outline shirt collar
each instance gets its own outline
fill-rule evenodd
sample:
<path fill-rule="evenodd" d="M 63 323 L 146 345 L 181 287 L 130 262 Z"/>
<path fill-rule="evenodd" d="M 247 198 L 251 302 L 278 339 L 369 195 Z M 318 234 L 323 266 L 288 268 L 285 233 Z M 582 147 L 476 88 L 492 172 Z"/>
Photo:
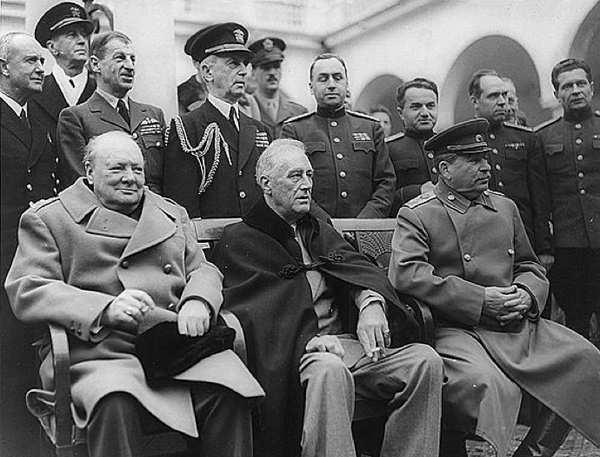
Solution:
<path fill-rule="evenodd" d="M 115 109 L 116 109 L 119 98 L 99 88 L 96 89 L 96 90 L 98 94 L 102 97 Z M 129 110 L 129 98 L 127 93 L 126 95 L 122 98 L 128 110 Z"/>
<path fill-rule="evenodd" d="M 27 114 L 28 114 L 27 109 L 27 103 L 26 103 L 22 106 L 12 98 L 0 91 L 0 98 L 14 111 L 18 118 L 20 116 L 22 109 L 24 109 L 26 113 Z"/>
<path fill-rule="evenodd" d="M 209 93 L 207 99 L 207 100 L 221 112 L 226 119 L 229 119 L 229 113 L 232 106 L 234 108 L 238 119 L 239 119 L 239 105 L 237 102 L 233 105 L 218 98 Z"/>
<path fill-rule="evenodd" d="M 462 214 L 466 213 L 470 206 L 477 204 L 479 204 L 491 210 L 496 211 L 496 208 L 489 194 L 489 191 L 485 191 L 473 200 L 469 200 L 461 194 L 451 189 L 441 178 L 434 188 L 434 193 L 444 205 L 453 209 Z"/>
<path fill-rule="evenodd" d="M 56 64 L 52 69 L 52 73 L 60 89 L 69 105 L 72 106 L 76 105 L 87 83 L 88 75 L 88 71 L 85 67 L 81 73 L 72 77 L 68 76 L 60 65 Z M 70 82 L 71 79 L 75 85 L 73 88 Z"/>

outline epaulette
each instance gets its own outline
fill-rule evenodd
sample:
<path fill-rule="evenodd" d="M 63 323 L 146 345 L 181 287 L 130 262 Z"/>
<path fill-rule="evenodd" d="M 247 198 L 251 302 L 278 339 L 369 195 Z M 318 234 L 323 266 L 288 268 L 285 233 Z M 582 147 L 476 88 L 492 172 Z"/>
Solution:
<path fill-rule="evenodd" d="M 506 199 L 506 195 L 501 192 L 494 190 L 489 189 L 485 192 L 499 196 L 505 197 Z"/>
<path fill-rule="evenodd" d="M 413 209 L 436 198 L 435 194 L 432 192 L 425 192 L 415 197 L 409 201 L 404 204 L 404 206 L 409 207 L 407 208 Z"/>
<path fill-rule="evenodd" d="M 561 119 L 561 117 L 557 117 L 541 123 L 534 127 L 534 132 L 537 132 L 544 128 L 549 126 L 555 123 Z"/>
<path fill-rule="evenodd" d="M 531 127 L 518 125 L 516 124 L 505 122 L 503 122 L 503 125 L 506 127 L 524 131 L 532 133 L 534 132 L 534 129 Z"/>
<path fill-rule="evenodd" d="M 315 114 L 314 110 L 313 112 L 309 112 L 301 114 L 298 115 L 290 118 L 284 121 L 284 124 L 290 123 L 304 118 L 309 117 Z"/>
<path fill-rule="evenodd" d="M 387 143 L 393 141 L 397 139 L 403 138 L 405 135 L 405 133 L 403 132 L 399 132 L 397 133 L 392 135 L 386 138 L 385 139 L 385 143 Z"/>
<path fill-rule="evenodd" d="M 59 200 L 59 199 L 58 195 L 53 197 L 39 200 L 31 205 L 29 210 L 36 212 L 43 208 L 44 207 L 49 205 L 54 202 Z"/>
<path fill-rule="evenodd" d="M 359 117 L 377 122 L 378 124 L 380 120 L 370 115 L 360 112 L 348 110 L 346 110 L 346 113 L 354 116 Z"/>

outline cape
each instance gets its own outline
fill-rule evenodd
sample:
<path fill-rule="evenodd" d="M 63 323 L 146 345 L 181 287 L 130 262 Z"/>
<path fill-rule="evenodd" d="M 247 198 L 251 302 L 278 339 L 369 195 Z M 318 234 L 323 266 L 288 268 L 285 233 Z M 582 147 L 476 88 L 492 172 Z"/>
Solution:
<path fill-rule="evenodd" d="M 293 237 L 293 229 L 261 200 L 245 215 L 242 222 L 226 227 L 219 243 L 215 246 L 211 259 L 224 275 L 224 308 L 232 311 L 240 320 L 245 332 L 249 367 L 268 395 L 259 407 L 255 422 L 255 456 L 299 456 L 304 399 L 299 380 L 299 361 L 309 340 L 317 334 L 317 320 L 314 310 L 310 286 L 304 273 L 308 269 L 316 269 L 326 276 L 336 296 L 334 301 L 339 310 L 344 332 L 355 333 L 357 318 L 357 307 L 349 301 L 349 285 L 375 290 L 385 297 L 392 336 L 392 346 L 397 347 L 417 340 L 418 327 L 410 311 L 400 302 L 394 289 L 383 272 L 344 240 L 333 227 L 309 214 L 298 221 L 298 229 L 313 261 L 310 265 L 303 264 L 300 248 Z"/>

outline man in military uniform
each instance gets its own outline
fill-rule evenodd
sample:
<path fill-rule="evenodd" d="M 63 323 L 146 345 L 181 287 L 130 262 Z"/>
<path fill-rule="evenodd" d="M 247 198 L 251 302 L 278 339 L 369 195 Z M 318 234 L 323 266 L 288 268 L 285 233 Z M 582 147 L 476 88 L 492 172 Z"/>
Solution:
<path fill-rule="evenodd" d="M 91 46 L 90 68 L 96 79 L 97 88 L 93 95 L 85 103 L 67 108 L 60 113 L 57 131 L 60 152 L 63 158 L 61 174 L 66 186 L 73 183 L 85 173 L 83 163 L 84 149 L 91 138 L 110 131 L 124 131 L 132 136 L 142 151 L 145 161 L 146 182 L 150 189 L 160 194 L 162 190 L 163 135 L 166 126 L 162 109 L 135 101 L 128 95 L 134 84 L 135 68 L 135 53 L 131 39 L 121 32 L 114 31 L 96 36 Z"/>
<path fill-rule="evenodd" d="M 377 118 L 347 110 L 344 106 L 348 84 L 346 65 L 342 58 L 334 54 L 325 53 L 316 57 L 310 68 L 310 88 L 317 102 L 317 111 L 292 118 L 284 123 L 281 137 L 301 140 L 306 146 L 308 155 L 315 172 L 315 182 L 313 192 L 314 201 L 331 217 L 346 218 L 384 218 L 389 216 L 395 184 L 395 175 L 384 140 L 384 134 Z"/>
<path fill-rule="evenodd" d="M 468 86 L 468 93 L 477 118 L 485 118 L 490 126 L 485 138 L 491 149 L 489 156 L 492 178 L 489 185 L 490 189 L 500 191 L 516 202 L 530 241 L 543 266 L 548 270 L 553 263 L 552 246 L 549 222 L 549 195 L 539 141 L 532 129 L 505 122 L 508 110 L 506 85 L 497 72 L 490 70 L 478 70 L 472 77 Z"/>
<path fill-rule="evenodd" d="M 396 190 L 390 215 L 394 218 L 402 205 L 421 193 L 431 190 L 437 181 L 437 171 L 433 164 L 433 153 L 426 151 L 423 146 L 424 142 L 433 135 L 438 115 L 438 89 L 435 83 L 424 78 L 416 78 L 401 85 L 397 90 L 398 112 L 405 126 L 405 132 L 400 132 L 386 139 L 390 157 L 396 173 Z"/>
<path fill-rule="evenodd" d="M 62 2 L 49 9 L 38 22 L 35 29 L 35 37 L 41 45 L 47 48 L 54 58 L 56 62 L 52 69 L 52 73 L 45 78 L 42 92 L 31 99 L 31 108 L 39 113 L 39 117 L 45 124 L 54 139 L 56 135 L 57 124 L 60 112 L 65 108 L 82 103 L 89 99 L 96 87 L 96 82 L 89 73 L 86 66 L 89 56 L 89 37 L 93 30 L 93 23 L 89 20 L 85 11 L 81 6 L 71 2 Z"/>
<path fill-rule="evenodd" d="M 261 196 L 261 192 L 254 178 L 254 171 L 257 159 L 269 143 L 270 138 L 264 125 L 240 112 L 239 100 L 244 95 L 248 65 L 254 54 L 245 46 L 248 35 L 246 28 L 240 24 L 230 22 L 210 26 L 200 30 L 188 40 L 189 51 L 193 59 L 199 61 L 203 79 L 208 89 L 207 101 L 197 109 L 173 120 L 164 159 L 164 195 L 169 196 L 187 209 L 191 217 L 238 217 L 250 209 Z"/>
<path fill-rule="evenodd" d="M 369 114 L 379 120 L 381 126 L 384 132 L 385 139 L 387 140 L 388 137 L 391 136 L 392 130 L 392 120 L 391 113 L 383 104 L 372 106 L 369 110 Z"/>
<path fill-rule="evenodd" d="M 440 178 L 432 191 L 413 199 L 399 210 L 393 241 L 389 277 L 397 290 L 420 299 L 431 307 L 435 325 L 435 348 L 444 361 L 443 413 L 444 427 L 441 457 L 466 457 L 465 438 L 470 434 L 476 434 L 491 443 L 498 456 L 506 456 L 512 439 L 524 393 L 528 394 L 539 408 L 529 432 L 512 457 L 551 457 L 561 445 L 572 426 L 595 445 L 600 447 L 600 384 L 598 380 L 600 352 L 581 336 L 561 325 L 540 317 L 548 294 L 548 280 L 528 240 L 516 203 L 497 192 L 488 190 L 491 168 L 487 160 L 490 149 L 483 139 L 488 127 L 486 119 L 473 119 L 449 128 L 428 140 L 424 147 L 433 151 Z"/>
<path fill-rule="evenodd" d="M 600 318 L 600 111 L 593 111 L 591 104 L 594 90 L 590 67 L 585 61 L 577 59 L 567 59 L 557 63 L 552 72 L 552 83 L 555 90 L 554 94 L 564 109 L 564 115 L 540 125 L 536 129 L 540 138 L 547 171 L 551 198 L 555 253 L 555 263 L 550 272 L 551 285 L 565 314 L 567 325 L 584 336 L 589 338 L 591 314 L 595 312 Z"/>
<path fill-rule="evenodd" d="M 516 86 L 513 80 L 505 76 L 502 79 L 506 85 L 507 97 L 507 114 L 505 122 L 523 126 L 527 126 L 527 118 L 525 113 L 519 107 L 517 91 Z"/>
<path fill-rule="evenodd" d="M 32 457 L 38 455 L 38 425 L 25 406 L 25 394 L 27 390 L 37 385 L 36 351 L 31 346 L 36 338 L 31 329 L 17 320 L 11 310 L 3 284 L 17 246 L 17 229 L 21 214 L 37 200 L 57 195 L 58 185 L 56 181 L 58 160 L 51 134 L 35 112 L 29 110 L 31 97 L 42 91 L 44 77 L 42 48 L 31 35 L 20 32 L 11 32 L 0 37 L 0 77 L 1 121 L 0 125 L 1 159 L 0 169 L 1 199 L 0 213 L 1 231 L 0 350 L 0 455 L 8 457 Z"/>

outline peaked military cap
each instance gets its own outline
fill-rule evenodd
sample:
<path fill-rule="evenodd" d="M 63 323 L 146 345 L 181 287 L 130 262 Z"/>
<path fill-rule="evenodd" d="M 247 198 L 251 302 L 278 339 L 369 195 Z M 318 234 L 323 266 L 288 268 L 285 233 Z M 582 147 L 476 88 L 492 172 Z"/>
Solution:
<path fill-rule="evenodd" d="M 248 37 L 248 32 L 246 28 L 240 24 L 232 22 L 215 24 L 202 29 L 197 32 L 188 39 L 184 48 L 185 53 L 200 62 L 210 55 L 218 54 L 228 52 L 243 52 L 248 54 L 248 59 L 254 58 L 254 53 L 247 48 L 246 44 Z"/>
<path fill-rule="evenodd" d="M 283 52 L 286 48 L 286 44 L 282 39 L 275 37 L 267 37 L 250 44 L 249 49 L 256 55 L 252 61 L 252 65 L 255 67 L 275 62 L 280 62 L 284 60 L 284 56 Z"/>
<path fill-rule="evenodd" d="M 488 121 L 482 118 L 478 118 L 462 122 L 454 125 L 436 134 L 424 143 L 424 147 L 428 150 L 433 151 L 435 155 L 447 153 L 452 153 L 464 155 L 468 154 L 485 153 L 489 152 L 491 149 L 483 138 L 488 129 L 489 125 Z"/>
<path fill-rule="evenodd" d="M 94 28 L 94 24 L 90 21 L 84 8 L 77 4 L 70 2 L 62 2 L 52 7 L 41 17 L 36 26 L 34 34 L 36 39 L 41 45 L 45 47 L 47 42 L 61 29 L 69 25 L 75 24 L 79 24 L 83 26 L 87 34 L 91 34 Z"/>

